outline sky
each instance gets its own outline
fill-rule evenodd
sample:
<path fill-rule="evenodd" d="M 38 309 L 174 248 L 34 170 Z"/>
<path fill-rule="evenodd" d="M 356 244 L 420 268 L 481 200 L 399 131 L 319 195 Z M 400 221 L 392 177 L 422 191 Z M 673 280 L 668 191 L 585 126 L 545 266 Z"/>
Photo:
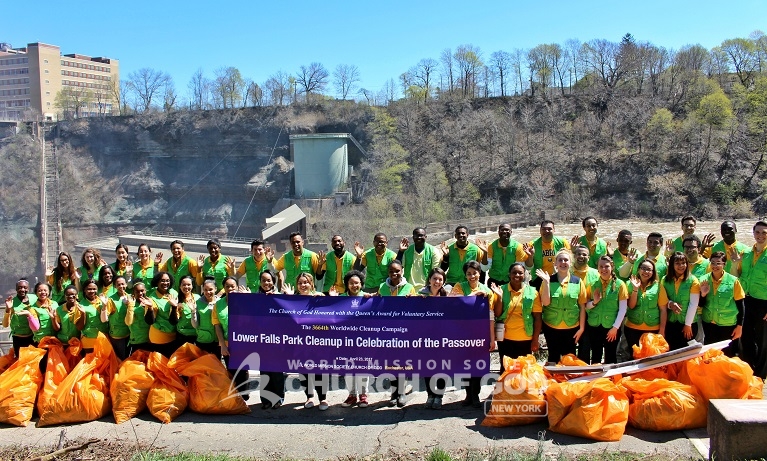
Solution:
<path fill-rule="evenodd" d="M 494 51 L 526 50 L 545 43 L 564 43 L 569 39 L 619 41 L 628 32 L 638 41 L 674 49 L 697 43 L 709 49 L 730 38 L 747 37 L 755 30 L 767 31 L 767 0 L 740 0 L 734 3 L 706 0 L 645 0 L 637 2 L 582 0 L 534 2 L 516 0 L 473 2 L 449 0 L 438 1 L 388 0 L 384 2 L 327 0 L 323 1 L 227 1 L 167 0 L 120 2 L 91 1 L 59 2 L 44 0 L 33 3 L 12 0 L 3 6 L 0 40 L 18 48 L 36 41 L 60 46 L 62 52 L 119 59 L 121 80 L 144 66 L 171 74 L 178 94 L 185 97 L 192 74 L 200 67 L 208 78 L 213 78 L 215 69 L 231 66 L 238 68 L 243 76 L 261 84 L 279 70 L 295 75 L 301 66 L 320 61 L 331 73 L 339 63 L 358 66 L 361 79 L 358 86 L 377 93 L 391 77 L 395 79 L 424 57 L 438 60 L 442 50 L 468 44 L 479 47 L 486 61 Z"/>

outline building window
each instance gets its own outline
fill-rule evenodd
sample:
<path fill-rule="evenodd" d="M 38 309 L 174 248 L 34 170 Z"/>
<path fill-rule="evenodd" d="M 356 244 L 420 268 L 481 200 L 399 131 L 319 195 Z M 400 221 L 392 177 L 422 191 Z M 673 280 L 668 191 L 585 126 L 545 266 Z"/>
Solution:
<path fill-rule="evenodd" d="M 50 83 L 49 80 L 45 80 L 45 84 L 49 84 Z"/>
<path fill-rule="evenodd" d="M 47 74 L 49 73 L 49 70 L 47 69 L 45 69 L 44 73 Z"/>
<path fill-rule="evenodd" d="M 46 59 L 44 59 L 44 63 L 47 64 L 48 64 L 48 60 Z"/>

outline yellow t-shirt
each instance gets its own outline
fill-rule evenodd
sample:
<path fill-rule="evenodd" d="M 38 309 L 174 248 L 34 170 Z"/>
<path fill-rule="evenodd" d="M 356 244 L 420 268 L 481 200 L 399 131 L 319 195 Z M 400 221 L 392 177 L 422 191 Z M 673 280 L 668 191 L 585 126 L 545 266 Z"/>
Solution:
<path fill-rule="evenodd" d="M 522 291 L 517 292 L 509 287 L 510 301 L 505 324 L 505 328 L 504 339 L 516 341 L 527 341 L 533 339 L 526 334 L 522 314 L 522 299 L 523 301 Z M 542 313 L 542 305 L 540 299 L 540 295 L 536 289 L 536 296 L 533 302 L 532 313 Z"/>

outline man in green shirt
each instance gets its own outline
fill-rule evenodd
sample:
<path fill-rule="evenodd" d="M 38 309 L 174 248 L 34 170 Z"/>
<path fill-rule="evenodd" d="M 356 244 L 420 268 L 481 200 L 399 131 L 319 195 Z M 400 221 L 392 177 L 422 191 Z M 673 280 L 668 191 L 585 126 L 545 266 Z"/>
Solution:
<path fill-rule="evenodd" d="M 418 291 L 428 284 L 428 275 L 431 270 L 440 266 L 442 258 L 442 252 L 435 247 L 426 242 L 426 232 L 424 228 L 420 227 L 414 229 L 412 235 L 413 242 L 412 246 L 406 236 L 401 240 L 397 259 L 402 262 L 404 270 L 404 278 Z"/>
<path fill-rule="evenodd" d="M 390 263 L 396 260 L 397 254 L 388 248 L 388 239 L 386 235 L 382 233 L 377 233 L 374 237 L 373 248 L 365 250 L 359 242 L 355 242 L 354 248 L 357 258 L 354 264 L 354 268 L 360 271 L 365 270 L 366 274 L 364 287 L 364 291 L 370 293 L 377 293 L 380 286 L 386 279 L 388 275 L 388 267 Z"/>

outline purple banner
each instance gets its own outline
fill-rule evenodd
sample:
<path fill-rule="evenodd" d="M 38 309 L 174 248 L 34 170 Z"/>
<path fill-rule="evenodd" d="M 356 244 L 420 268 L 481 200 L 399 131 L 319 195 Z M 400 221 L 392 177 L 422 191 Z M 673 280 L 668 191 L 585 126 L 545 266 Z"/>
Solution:
<path fill-rule="evenodd" d="M 229 305 L 229 348 L 233 365 L 242 364 L 265 371 L 340 374 L 363 373 L 376 376 L 384 373 L 427 376 L 441 373 L 481 376 L 489 371 L 490 327 L 488 300 L 483 297 L 319 297 L 231 293 Z"/>

